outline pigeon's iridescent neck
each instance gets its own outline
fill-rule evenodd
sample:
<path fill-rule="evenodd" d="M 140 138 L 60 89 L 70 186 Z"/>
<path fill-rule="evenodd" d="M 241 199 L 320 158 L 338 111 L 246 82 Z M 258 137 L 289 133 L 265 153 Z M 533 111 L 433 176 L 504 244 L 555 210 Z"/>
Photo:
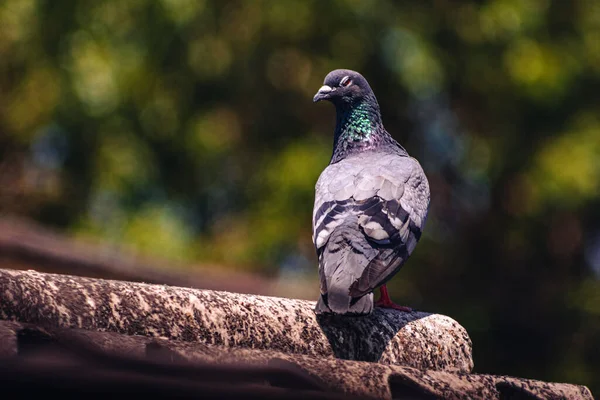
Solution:
<path fill-rule="evenodd" d="M 368 141 L 373 133 L 381 124 L 381 119 L 378 110 L 374 107 L 367 104 L 367 102 L 363 102 L 358 105 L 347 110 L 340 110 L 336 128 L 336 132 L 342 138 L 352 141 Z"/>
<path fill-rule="evenodd" d="M 360 103 L 356 104 L 351 107 L 345 108 L 338 106 L 336 111 L 337 117 L 334 140 L 334 151 L 332 157 L 331 163 L 334 163 L 353 154 L 377 148 L 382 144 L 393 140 L 385 130 L 382 124 L 379 107 L 375 99 L 367 98 Z"/>

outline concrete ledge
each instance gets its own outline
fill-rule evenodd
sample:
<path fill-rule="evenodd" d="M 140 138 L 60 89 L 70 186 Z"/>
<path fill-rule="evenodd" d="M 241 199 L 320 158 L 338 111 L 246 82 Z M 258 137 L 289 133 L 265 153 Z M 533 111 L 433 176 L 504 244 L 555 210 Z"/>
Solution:
<path fill-rule="evenodd" d="M 243 349 L 139 336 L 130 336 L 109 332 L 98 332 L 75 329 L 45 329 L 34 325 L 0 321 L 0 364 L 8 367 L 12 366 L 11 361 L 43 358 L 53 360 L 51 366 L 56 369 L 76 363 L 81 373 L 93 377 L 87 384 L 105 384 L 107 381 L 94 381 L 94 377 L 111 371 L 115 374 L 128 376 L 132 385 L 139 379 L 135 372 L 147 378 L 139 384 L 147 385 L 149 381 L 159 381 L 166 376 L 178 376 L 174 386 L 184 386 L 191 376 L 194 381 L 210 380 L 231 388 L 243 382 L 255 384 L 238 393 L 252 396 L 253 391 L 262 390 L 262 396 L 274 395 L 268 389 L 292 390 L 274 398 L 289 398 L 292 393 L 299 399 L 303 395 L 311 398 L 448 399 L 594 399 L 587 387 L 502 376 L 455 373 L 417 369 L 408 367 L 327 358 L 323 359 L 297 354 L 287 354 L 271 350 Z M 190 398 L 201 393 L 202 387 L 192 387 L 189 392 Z M 31 363 L 24 366 L 34 370 L 41 364 Z M 29 371 L 22 369 L 18 373 L 25 376 Z M 99 364 L 104 369 L 97 375 Z M 262 382 L 262 388 L 256 382 Z"/>
<path fill-rule="evenodd" d="M 314 302 L 298 300 L 129 282 L 103 280 L 71 276 L 0 269 L 0 319 L 31 323 L 50 328 L 79 328 L 95 331 L 110 331 L 130 335 L 139 335 L 231 347 L 270 350 L 288 354 L 300 354 L 321 359 L 325 357 L 377 362 L 390 365 L 403 365 L 423 370 L 439 370 L 455 372 L 470 372 L 473 367 L 471 341 L 465 329 L 449 317 L 421 312 L 404 313 L 391 310 L 377 310 L 369 317 L 316 317 L 313 310 Z"/>

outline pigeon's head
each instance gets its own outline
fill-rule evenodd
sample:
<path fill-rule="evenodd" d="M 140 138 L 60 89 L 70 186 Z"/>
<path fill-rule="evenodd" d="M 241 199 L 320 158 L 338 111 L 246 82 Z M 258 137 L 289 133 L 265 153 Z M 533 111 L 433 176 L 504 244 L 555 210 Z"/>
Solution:
<path fill-rule="evenodd" d="M 355 104 L 365 98 L 373 96 L 373 92 L 365 78 L 359 73 L 355 71 L 344 69 L 337 69 L 329 73 L 325 78 L 323 86 L 319 89 L 313 99 L 314 103 L 323 100 L 328 100 L 336 105 L 350 105 Z"/>

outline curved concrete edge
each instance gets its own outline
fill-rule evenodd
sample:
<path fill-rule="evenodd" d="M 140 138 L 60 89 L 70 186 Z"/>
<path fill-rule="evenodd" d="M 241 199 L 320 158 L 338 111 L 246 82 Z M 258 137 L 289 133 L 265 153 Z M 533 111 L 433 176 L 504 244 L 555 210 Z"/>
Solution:
<path fill-rule="evenodd" d="M 271 350 L 243 349 L 139 336 L 130 336 L 109 332 L 98 332 L 75 329 L 40 328 L 34 325 L 0 321 L 0 362 L 32 353 L 23 349 L 32 348 L 40 349 L 40 343 L 47 346 L 54 344 L 60 346 L 61 354 L 70 353 L 89 359 L 103 355 L 103 365 L 109 365 L 105 358 L 114 357 L 113 365 L 131 365 L 131 360 L 144 360 L 163 366 L 202 366 L 212 368 L 231 366 L 235 371 L 257 376 L 262 373 L 267 380 L 283 374 L 293 374 L 288 379 L 321 392 L 334 393 L 350 397 L 386 399 L 399 398 L 424 399 L 440 398 L 447 399 L 497 399 L 516 398 L 539 399 L 593 399 L 591 392 L 584 386 L 548 382 L 504 376 L 485 375 L 423 370 L 407 367 L 329 358 L 325 359 L 296 354 L 287 354 Z"/>
<path fill-rule="evenodd" d="M 0 319 L 32 323 L 48 327 L 75 328 L 97 331 L 105 331 L 224 346 L 278 351 L 287 354 L 300 354 L 320 358 L 327 357 L 410 366 L 418 369 L 469 372 L 473 369 L 471 341 L 465 329 L 449 317 L 421 312 L 408 313 L 378 309 L 369 317 L 315 317 L 314 302 L 299 300 L 138 283 L 87 278 L 82 277 L 0 269 Z"/>

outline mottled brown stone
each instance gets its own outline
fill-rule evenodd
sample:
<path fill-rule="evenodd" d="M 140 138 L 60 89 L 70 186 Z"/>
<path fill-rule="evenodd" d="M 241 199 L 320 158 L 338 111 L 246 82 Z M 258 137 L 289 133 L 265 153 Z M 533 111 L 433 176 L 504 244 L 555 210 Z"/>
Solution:
<path fill-rule="evenodd" d="M 303 386 L 309 385 L 318 390 L 366 398 L 388 399 L 395 398 L 428 399 L 573 399 L 593 400 L 591 392 L 585 386 L 546 382 L 512 377 L 448 372 L 443 371 L 421 370 L 409 367 L 329 358 L 318 358 L 297 354 L 288 354 L 272 350 L 247 349 L 139 336 L 130 336 L 109 332 L 97 332 L 75 329 L 39 328 L 26 324 L 0 321 L 0 334 L 10 343 L 0 355 L 0 363 L 3 357 L 19 355 L 17 335 L 25 329 L 31 335 L 38 328 L 37 340 L 47 335 L 45 342 L 53 341 L 63 346 L 63 352 L 70 350 L 88 357 L 94 352 L 110 357 L 119 357 L 112 362 L 121 365 L 129 359 L 145 359 L 161 363 L 166 367 L 170 365 L 197 365 L 208 366 L 255 367 L 267 371 L 297 371 Z M 86 354 L 82 349 L 92 352 Z"/>
<path fill-rule="evenodd" d="M 473 366 L 471 354 L 471 342 L 465 329 L 449 317 L 421 312 L 408 313 L 378 309 L 369 317 L 316 317 L 313 310 L 314 302 L 299 300 L 138 283 L 106 280 L 24 271 L 0 270 L 0 319 L 38 324 L 44 326 L 118 332 L 130 335 L 140 335 L 224 346 L 271 350 L 284 353 L 378 362 L 382 364 L 405 365 L 421 369 L 470 372 Z"/>
<path fill-rule="evenodd" d="M 15 322 L 4 321 L 0 321 L 0 357 L 4 357 L 13 356 L 17 354 L 17 345 L 16 330 L 21 328 L 21 325 Z"/>

